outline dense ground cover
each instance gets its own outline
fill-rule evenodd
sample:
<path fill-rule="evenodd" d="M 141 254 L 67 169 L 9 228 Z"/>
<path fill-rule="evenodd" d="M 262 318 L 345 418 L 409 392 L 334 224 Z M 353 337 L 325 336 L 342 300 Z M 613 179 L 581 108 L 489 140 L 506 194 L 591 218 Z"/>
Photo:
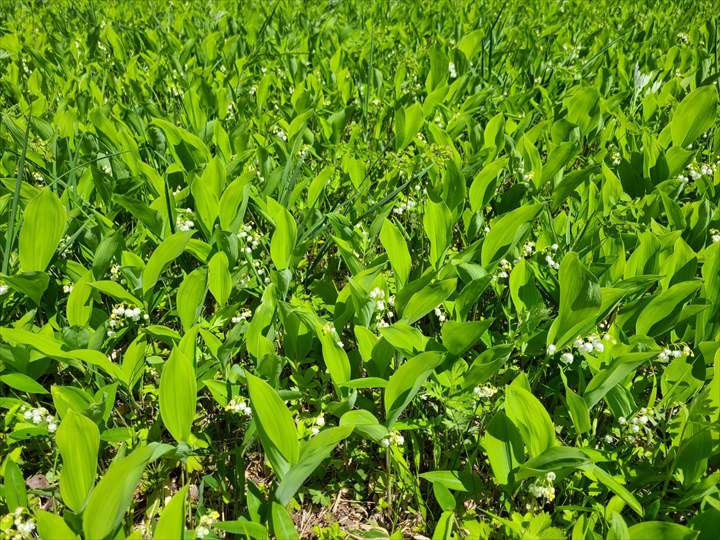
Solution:
<path fill-rule="evenodd" d="M 0 4 L 0 410 L 0 538 L 73 539 L 271 537 L 371 538 L 716 539 L 720 523 L 720 132 L 718 128 L 718 16 L 715 2 L 506 1 L 372 2 L 75 2 L 60 0 Z"/>

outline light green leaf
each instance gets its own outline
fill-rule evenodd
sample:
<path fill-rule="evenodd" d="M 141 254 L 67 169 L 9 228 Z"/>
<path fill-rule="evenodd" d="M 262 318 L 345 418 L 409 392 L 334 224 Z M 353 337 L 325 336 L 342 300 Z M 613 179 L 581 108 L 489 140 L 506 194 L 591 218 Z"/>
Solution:
<path fill-rule="evenodd" d="M 82 512 L 87 497 L 95 482 L 97 470 L 97 460 L 100 441 L 100 434 L 97 425 L 85 416 L 69 408 L 57 430 L 56 437 L 56 442 L 63 461 L 63 466 L 60 476 L 60 491 L 63 499 L 63 503 L 76 513 Z"/>
<path fill-rule="evenodd" d="M 45 188 L 33 199 L 29 202 L 25 210 L 19 236 L 19 250 L 20 272 L 44 271 L 52 258 L 65 230 L 67 218 L 66 210 L 57 195 L 49 188 Z"/>
<path fill-rule="evenodd" d="M 486 236 L 481 249 L 481 263 L 488 271 L 492 271 L 491 266 L 505 256 L 523 237 L 532 228 L 532 222 L 542 209 L 542 204 L 537 204 L 522 206 L 504 214 L 491 225 L 491 230 Z"/>
<path fill-rule="evenodd" d="M 442 353 L 433 351 L 422 353 L 408 360 L 403 364 L 392 374 L 384 391 L 384 402 L 386 417 L 386 424 L 388 428 L 392 427 L 407 406 L 412 400 L 433 371 L 442 361 L 444 357 Z"/>
<path fill-rule="evenodd" d="M 553 423 L 547 411 L 540 401 L 531 393 L 518 385 L 514 384 L 506 387 L 505 407 L 507 416 L 518 428 L 531 457 L 537 456 L 556 444 L 555 431 Z"/>
<path fill-rule="evenodd" d="M 183 280 L 178 289 L 176 302 L 177 304 L 177 312 L 181 322 L 184 331 L 187 332 L 195 323 L 202 310 L 205 300 L 207 288 L 207 270 L 204 268 L 197 268 L 188 274 Z"/>
<path fill-rule="evenodd" d="M 411 269 L 411 257 L 405 240 L 399 228 L 388 219 L 385 219 L 380 233 L 380 240 L 386 252 L 391 265 L 395 274 L 399 289 L 407 282 Z"/>
<path fill-rule="evenodd" d="M 178 232 L 168 237 L 160 243 L 151 256 L 147 263 L 142 276 L 143 293 L 146 293 L 152 289 L 157 282 L 162 272 L 167 265 L 182 254 L 193 233 L 191 232 Z"/>
<path fill-rule="evenodd" d="M 675 110 L 670 124 L 673 144 L 680 147 L 685 147 L 692 143 L 703 133 L 713 125 L 718 99 L 718 94 L 714 84 L 709 84 L 695 89 L 683 99 Z"/>
<path fill-rule="evenodd" d="M 211 259 L 208 266 L 208 284 L 211 293 L 221 307 L 226 304 L 232 289 L 232 278 L 229 269 L 229 262 L 225 252 L 217 252 Z"/>
<path fill-rule="evenodd" d="M 159 398 L 160 412 L 164 425 L 177 442 L 187 442 L 190 436 L 192 423 L 195 415 L 197 394 L 197 384 L 192 359 L 184 354 L 176 347 L 171 353 L 162 370 L 159 388 Z"/>
<path fill-rule="evenodd" d="M 452 240 L 452 230 L 453 224 L 451 211 L 444 202 L 436 203 L 428 199 L 425 205 L 425 209 L 423 217 L 423 225 L 430 242 L 430 261 L 435 268 L 439 268 L 443 258 Z"/>
<path fill-rule="evenodd" d="M 153 537 L 157 539 L 182 539 L 185 528 L 185 521 L 184 517 L 185 503 L 189 485 L 186 485 L 177 492 L 165 506 L 156 525 Z"/>

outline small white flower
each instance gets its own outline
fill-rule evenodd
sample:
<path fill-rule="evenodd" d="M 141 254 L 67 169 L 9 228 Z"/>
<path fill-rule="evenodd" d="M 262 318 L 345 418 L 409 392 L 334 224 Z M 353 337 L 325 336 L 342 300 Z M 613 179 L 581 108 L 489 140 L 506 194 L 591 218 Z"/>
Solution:
<path fill-rule="evenodd" d="M 618 418 L 618 423 L 621 425 L 625 425 L 627 422 L 626 418 L 623 416 L 622 416 Z"/>
<path fill-rule="evenodd" d="M 71 293 L 73 289 L 73 285 L 71 284 L 65 284 L 67 285 L 63 285 L 63 291 L 66 295 L 67 294 Z"/>
<path fill-rule="evenodd" d="M 569 352 L 566 352 L 561 355 L 560 360 L 564 363 L 568 365 L 572 364 L 574 360 L 574 358 L 573 354 Z"/>
<path fill-rule="evenodd" d="M 457 77 L 457 73 L 455 64 L 451 61 L 448 66 L 448 69 L 450 78 L 454 78 L 453 79 Z"/>
<path fill-rule="evenodd" d="M 614 438 L 610 434 L 606 434 L 604 439 L 607 444 L 611 444 L 614 442 Z"/>
<path fill-rule="evenodd" d="M 320 430 L 318 427 L 314 426 L 311 428 L 311 432 L 313 436 L 319 434 Z"/>
<path fill-rule="evenodd" d="M 196 528 L 195 534 L 196 538 L 200 539 L 204 538 L 210 534 L 210 530 L 208 527 L 204 526 L 201 525 Z"/>
<path fill-rule="evenodd" d="M 557 349 L 555 344 L 549 344 L 547 347 L 547 354 L 552 356 L 553 355 L 556 353 Z"/>
<path fill-rule="evenodd" d="M 586 342 L 580 347 L 581 351 L 587 353 L 591 353 L 593 350 L 593 344 L 590 342 Z"/>
<path fill-rule="evenodd" d="M 553 472 L 551 471 L 547 473 L 546 478 L 548 482 L 554 482 L 556 478 L 556 474 Z"/>
<path fill-rule="evenodd" d="M 322 427 L 325 425 L 325 419 L 323 414 L 320 414 L 320 415 L 316 417 L 315 422 L 316 425 Z"/>
<path fill-rule="evenodd" d="M 0 296 L 4 295 L 8 293 L 9 289 L 8 285 L 7 285 L 3 283 L 1 284 L 0 285 Z"/>
<path fill-rule="evenodd" d="M 54 433 L 57 430 L 58 424 L 53 422 L 48 424 L 48 430 L 50 433 Z"/>

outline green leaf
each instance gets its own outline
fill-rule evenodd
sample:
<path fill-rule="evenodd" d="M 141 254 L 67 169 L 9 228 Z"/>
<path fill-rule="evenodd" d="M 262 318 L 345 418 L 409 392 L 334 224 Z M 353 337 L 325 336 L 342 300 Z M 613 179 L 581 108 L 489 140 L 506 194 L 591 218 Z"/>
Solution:
<path fill-rule="evenodd" d="M 524 236 L 532 228 L 532 222 L 543 208 L 542 204 L 537 204 L 522 206 L 504 214 L 491 225 L 491 230 L 486 236 L 482 245 L 481 254 L 481 264 L 490 272 L 491 266 L 505 256 Z"/>
<path fill-rule="evenodd" d="M 718 94 L 714 84 L 710 84 L 695 89 L 684 98 L 675 110 L 670 124 L 673 144 L 683 148 L 694 142 L 698 137 L 713 125 L 718 101 Z"/>
<path fill-rule="evenodd" d="M 651 352 L 642 352 L 638 353 L 630 353 L 622 355 L 613 360 L 609 366 L 601 370 L 595 375 L 587 386 L 583 397 L 590 409 L 602 400 L 607 394 L 611 390 L 628 376 L 632 372 L 644 363 L 655 357 L 657 353 Z"/>
<path fill-rule="evenodd" d="M 14 512 L 17 507 L 28 508 L 28 501 L 24 478 L 22 472 L 16 462 L 9 458 L 5 461 L 4 472 L 4 493 L 5 503 L 10 513 Z"/>
<path fill-rule="evenodd" d="M 57 430 L 56 437 L 56 442 L 63 461 L 63 466 L 60 476 L 60 490 L 64 504 L 77 514 L 81 513 L 88 495 L 95 482 L 97 470 L 97 462 L 100 439 L 100 435 L 97 425 L 85 416 L 69 409 Z"/>
<path fill-rule="evenodd" d="M 396 149 L 400 151 L 411 143 L 415 136 L 423 125 L 423 112 L 422 107 L 419 103 L 415 103 L 403 109 L 397 108 L 394 119 Z"/>
<path fill-rule="evenodd" d="M 628 530 L 630 536 L 630 540 L 694 540 L 699 534 L 699 532 L 682 525 L 670 522 L 654 521 L 649 521 L 632 525 Z"/>
<path fill-rule="evenodd" d="M 555 446 L 547 449 L 540 454 L 525 462 L 520 468 L 516 477 L 516 481 L 539 476 L 543 476 L 552 471 L 557 474 L 568 473 L 573 471 L 584 465 L 591 463 L 590 458 L 579 449 L 565 446 Z"/>
<path fill-rule="evenodd" d="M 181 322 L 184 331 L 187 332 L 192 328 L 201 312 L 204 305 L 207 288 L 207 270 L 204 268 L 197 268 L 185 276 L 178 289 L 176 302 L 177 304 L 177 312 Z"/>
<path fill-rule="evenodd" d="M 299 449 L 296 429 L 292 415 L 276 391 L 263 380 L 246 372 L 249 395 L 256 425 L 263 448 L 276 474 L 282 479 L 287 473 L 292 465 L 297 464 L 299 457 Z"/>
<path fill-rule="evenodd" d="M 441 329 L 442 342 L 446 349 L 451 353 L 457 356 L 461 356 L 477 343 L 493 322 L 495 319 L 484 319 L 486 320 L 464 322 L 448 321 L 444 323 Z"/>
<path fill-rule="evenodd" d="M 391 265 L 395 274 L 398 286 L 398 290 L 407 282 L 411 269 L 411 257 L 405 240 L 399 228 L 388 219 L 385 219 L 380 234 L 380 240 L 386 252 Z"/>
<path fill-rule="evenodd" d="M 52 258 L 66 228 L 67 214 L 58 196 L 49 188 L 45 188 L 33 199 L 28 203 L 23 216 L 23 221 L 19 236 L 19 250 L 20 272 L 44 271 Z"/>
<path fill-rule="evenodd" d="M 44 510 L 35 510 L 35 516 L 37 523 L 38 535 L 44 540 L 78 540 L 79 538 L 61 517 Z"/>
<path fill-rule="evenodd" d="M 151 443 L 135 450 L 127 456 L 115 459 L 90 495 L 87 505 L 83 514 L 83 529 L 84 537 L 88 539 L 103 539 L 111 535 L 120 525 L 130 505 L 146 465 L 171 450 L 172 446 L 155 443 Z"/>
<path fill-rule="evenodd" d="M 433 371 L 442 361 L 444 357 L 441 353 L 434 351 L 422 353 L 408 360 L 392 374 L 384 391 L 384 402 L 386 418 L 386 427 L 391 428 Z"/>
<path fill-rule="evenodd" d="M 402 312 L 402 317 L 409 325 L 419 320 L 444 301 L 455 291 L 457 281 L 454 277 L 429 284 L 412 295 L 405 306 Z"/>
<path fill-rule="evenodd" d="M 102 280 L 91 282 L 87 285 L 97 290 L 120 301 L 129 303 L 139 307 L 143 305 L 141 300 L 131 294 L 120 284 L 110 280 Z"/>
<path fill-rule="evenodd" d="M 275 502 L 272 502 L 271 511 L 271 521 L 274 537 L 278 540 L 299 540 L 299 534 L 298 534 L 288 510 L 283 506 Z"/>
<path fill-rule="evenodd" d="M 483 210 L 495 194 L 497 182 L 500 173 L 507 164 L 509 158 L 503 157 L 495 160 L 484 166 L 475 176 L 469 190 L 469 199 L 473 212 L 478 212 Z"/>
<path fill-rule="evenodd" d="M 623 500 L 641 517 L 644 515 L 643 508 L 633 494 L 618 481 L 600 467 L 594 464 L 590 464 L 582 467 L 582 472 L 592 480 L 597 481 L 604 485 Z"/>
<path fill-rule="evenodd" d="M 297 232 L 297 225 L 291 213 L 284 207 L 272 199 L 268 198 L 268 206 L 272 213 L 275 227 L 271 240 L 270 251 L 272 260 L 278 270 L 290 269 L 293 251 L 295 247 Z"/>
<path fill-rule="evenodd" d="M 167 538 L 168 539 L 180 539 L 184 537 L 185 524 L 184 513 L 186 496 L 190 485 L 186 485 L 177 492 L 165 506 L 156 525 L 153 537 L 159 539 Z"/>
<path fill-rule="evenodd" d="M 439 268 L 446 252 L 452 240 L 452 215 L 446 204 L 443 202 L 436 203 L 429 199 L 426 201 L 423 219 L 424 229 L 430 241 L 430 262 L 435 268 Z"/>
<path fill-rule="evenodd" d="M 29 297 L 35 304 L 39 306 L 43 293 L 47 290 L 49 282 L 49 276 L 44 272 L 29 272 L 8 276 L 0 275 L 1 280 L 14 290 Z"/>
<path fill-rule="evenodd" d="M 537 456 L 556 444 L 555 431 L 551 418 L 543 405 L 532 393 L 518 385 L 513 384 L 506 387 L 505 407 L 507 416 L 518 428 L 531 457 Z"/>
<path fill-rule="evenodd" d="M 192 359 L 188 357 L 178 348 L 174 348 L 163 368 L 159 388 L 159 397 L 160 413 L 164 425 L 177 442 L 187 442 L 190 436 L 192 424 L 195 416 L 197 393 L 197 384 Z"/>
<path fill-rule="evenodd" d="M 337 445 L 348 437 L 354 429 L 353 425 L 338 426 L 325 429 L 310 439 L 301 452 L 298 462 L 292 466 L 282 480 L 275 493 L 276 498 L 282 505 L 287 505 L 295 494 L 305 481 L 317 468 L 324 460 L 328 458 Z"/>
<path fill-rule="evenodd" d="M 576 338 L 581 329 L 588 325 L 590 321 L 594 321 L 599 312 L 602 304 L 600 286 L 596 278 L 584 266 L 580 261 L 577 254 L 569 251 L 562 260 L 559 271 L 560 293 L 560 302 L 558 315 L 548 333 L 547 340 L 548 344 L 554 343 L 559 349 Z"/>
<path fill-rule="evenodd" d="M 185 248 L 193 233 L 191 232 L 178 232 L 168 237 L 162 241 L 153 253 L 147 263 L 142 276 L 142 283 L 143 293 L 145 294 L 153 288 L 157 282 L 162 272 L 167 265 L 178 257 L 184 252 Z"/>
<path fill-rule="evenodd" d="M 210 291 L 220 307 L 226 304 L 232 289 L 232 278 L 229 269 L 229 262 L 225 252 L 217 252 L 211 259 L 208 266 L 208 283 Z"/>
<path fill-rule="evenodd" d="M 20 373 L 5 373 L 0 376 L 0 381 L 10 387 L 23 392 L 38 394 L 48 394 L 48 391 L 43 386 L 27 375 Z"/>
<path fill-rule="evenodd" d="M 679 317 L 682 305 L 692 298 L 702 286 L 701 281 L 684 281 L 672 286 L 668 289 L 654 297 L 645 307 L 640 314 L 636 323 L 636 331 L 637 335 L 657 336 L 671 330 Z"/>
<path fill-rule="evenodd" d="M 199 216 L 201 222 L 207 232 L 212 235 L 214 223 L 219 214 L 220 204 L 220 199 L 225 183 L 225 167 L 220 158 L 216 156 L 206 165 L 202 175 L 195 180 L 191 186 L 191 190 L 195 203 L 195 208 Z"/>

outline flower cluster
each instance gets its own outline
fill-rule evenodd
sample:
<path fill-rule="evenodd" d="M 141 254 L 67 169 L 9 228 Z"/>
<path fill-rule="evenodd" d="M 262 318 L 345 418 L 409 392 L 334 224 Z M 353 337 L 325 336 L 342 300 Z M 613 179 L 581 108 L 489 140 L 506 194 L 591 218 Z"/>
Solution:
<path fill-rule="evenodd" d="M 178 208 L 178 214 L 176 218 L 176 224 L 177 230 L 184 232 L 190 231 L 194 228 L 195 224 L 192 218 L 194 217 L 191 208 L 187 208 L 183 210 Z"/>
<path fill-rule="evenodd" d="M 320 432 L 320 428 L 322 428 L 325 424 L 325 418 L 323 414 L 321 413 L 320 415 L 315 418 L 313 427 L 311 428 L 312 435 L 316 435 Z"/>
<path fill-rule="evenodd" d="M 439 306 L 434 309 L 434 313 L 440 323 L 446 322 L 447 318 L 447 317 L 445 312 L 441 305 Z"/>
<path fill-rule="evenodd" d="M 587 354 L 594 352 L 601 353 L 605 350 L 605 344 L 601 341 L 612 339 L 606 334 L 602 339 L 597 335 L 593 334 L 584 338 L 577 338 L 573 345 L 576 353 Z M 560 357 L 560 361 L 567 365 L 572 364 L 575 358 L 575 356 L 572 351 L 564 351 Z M 547 355 L 552 356 L 558 352 L 557 346 L 551 343 L 547 347 Z"/>
<path fill-rule="evenodd" d="M 282 129 L 278 128 L 274 131 L 274 135 L 280 139 L 285 142 L 287 141 L 287 135 Z"/>
<path fill-rule="evenodd" d="M 535 242 L 531 241 L 526 241 L 521 250 L 521 253 L 523 257 L 527 258 L 532 256 L 535 252 Z"/>
<path fill-rule="evenodd" d="M 400 433 L 392 432 L 386 436 L 382 439 L 381 439 L 380 443 L 382 447 L 387 448 L 392 445 L 399 446 L 403 446 L 404 442 L 404 437 Z"/>
<path fill-rule="evenodd" d="M 614 166 L 618 166 L 621 162 L 621 155 L 618 151 L 614 151 L 611 156 L 611 161 Z"/>
<path fill-rule="evenodd" d="M 195 531 L 196 538 L 201 539 L 206 537 L 210 535 L 211 530 L 220 517 L 219 513 L 216 511 L 211 511 L 200 517 L 198 526 Z"/>
<path fill-rule="evenodd" d="M 499 266 L 499 270 L 497 274 L 494 275 L 495 279 L 505 279 L 509 277 L 509 274 L 512 269 L 512 264 L 506 259 L 501 259 Z"/>
<path fill-rule="evenodd" d="M 341 340 L 334 326 L 330 323 L 326 323 L 323 327 L 323 332 L 331 336 L 334 340 L 337 346 L 344 349 L 344 344 Z"/>
<path fill-rule="evenodd" d="M 675 349 L 665 348 L 658 354 L 658 360 L 665 361 L 683 356 L 686 357 L 693 355 L 692 349 L 688 345 L 684 345 L 681 349 L 679 348 Z"/>
<path fill-rule="evenodd" d="M 232 317 L 231 321 L 233 324 L 237 324 L 243 321 L 250 319 L 252 316 L 252 311 L 248 309 L 243 309 L 239 314 Z"/>
<path fill-rule="evenodd" d="M 386 301 L 386 294 L 384 290 L 377 287 L 376 287 L 369 292 L 370 299 L 375 303 L 375 310 L 379 312 L 381 316 L 378 322 L 378 327 L 386 327 L 390 325 L 385 318 L 389 319 L 393 319 L 395 315 L 392 309 L 394 305 L 395 299 L 394 295 L 388 296 Z"/>
<path fill-rule="evenodd" d="M 4 515 L 0 520 L 0 538 L 4 540 L 20 540 L 28 538 L 34 538 L 33 534 L 36 528 L 35 521 L 30 517 L 25 518 L 24 515 L 28 513 L 24 507 L 17 507 L 14 512 Z"/>
<path fill-rule="evenodd" d="M 709 230 L 711 236 L 710 237 L 712 242 L 715 243 L 720 243 L 720 230 L 713 228 Z"/>
<path fill-rule="evenodd" d="M 117 264 L 113 264 L 110 268 L 110 279 L 117 282 L 121 279 L 120 268 L 121 267 Z"/>
<path fill-rule="evenodd" d="M 529 491 L 532 496 L 536 498 L 545 498 L 548 502 L 552 502 L 555 498 L 555 490 L 553 483 L 556 478 L 556 474 L 551 471 L 546 474 L 545 478 L 541 480 L 537 480 L 529 486 Z"/>
<path fill-rule="evenodd" d="M 705 177 L 712 177 L 714 174 L 716 166 L 708 163 L 703 163 L 699 164 L 695 162 L 687 166 L 687 174 L 682 174 L 678 175 L 678 179 L 683 183 L 687 183 L 691 180 L 695 181 Z"/>
<path fill-rule="evenodd" d="M 0 296 L 7 294 L 9 292 L 9 288 L 7 284 L 3 283 L 0 282 Z"/>
<path fill-rule="evenodd" d="M 643 407 L 629 419 L 622 416 L 618 418 L 618 423 L 622 432 L 624 432 L 624 438 L 629 444 L 640 446 L 646 446 L 652 444 L 654 437 L 653 428 L 657 425 L 660 415 L 656 410 Z"/>
<path fill-rule="evenodd" d="M 449 76 L 453 79 L 457 77 L 457 72 L 455 64 L 451 61 L 448 66 Z"/>
<path fill-rule="evenodd" d="M 494 396 L 498 392 L 497 388 L 490 384 L 486 384 L 481 386 L 476 386 L 473 391 L 474 395 L 479 399 L 488 399 Z"/>
<path fill-rule="evenodd" d="M 142 319 L 146 321 L 150 319 L 147 313 L 143 314 L 142 310 L 137 307 L 132 307 L 123 303 L 113 307 L 108 323 L 109 329 L 107 332 L 108 337 L 113 337 L 119 329 L 123 328 L 130 322 L 137 322 Z"/>
<path fill-rule="evenodd" d="M 253 250 L 257 248 L 262 238 L 254 229 L 251 224 L 243 224 L 242 229 L 236 234 L 237 238 L 245 243 L 245 247 L 243 249 L 245 253 L 250 254 Z"/>
<path fill-rule="evenodd" d="M 225 407 L 225 410 L 237 414 L 243 414 L 249 417 L 252 413 L 252 409 L 245 401 L 241 399 L 237 400 L 233 398 Z"/>
<path fill-rule="evenodd" d="M 58 424 L 57 419 L 49 413 L 47 409 L 43 407 L 27 409 L 25 406 L 21 410 L 24 420 L 31 422 L 36 425 L 45 424 L 49 432 L 53 433 L 57 430 Z"/>
<path fill-rule="evenodd" d="M 393 208 L 393 213 L 401 217 L 406 211 L 411 212 L 417 207 L 417 203 L 413 198 L 408 198 L 407 201 L 403 202 Z"/>
<path fill-rule="evenodd" d="M 545 260 L 548 265 L 551 269 L 558 270 L 561 265 L 554 259 L 553 255 L 558 251 L 559 247 L 557 243 L 553 243 L 549 248 L 550 253 L 546 253 Z"/>

